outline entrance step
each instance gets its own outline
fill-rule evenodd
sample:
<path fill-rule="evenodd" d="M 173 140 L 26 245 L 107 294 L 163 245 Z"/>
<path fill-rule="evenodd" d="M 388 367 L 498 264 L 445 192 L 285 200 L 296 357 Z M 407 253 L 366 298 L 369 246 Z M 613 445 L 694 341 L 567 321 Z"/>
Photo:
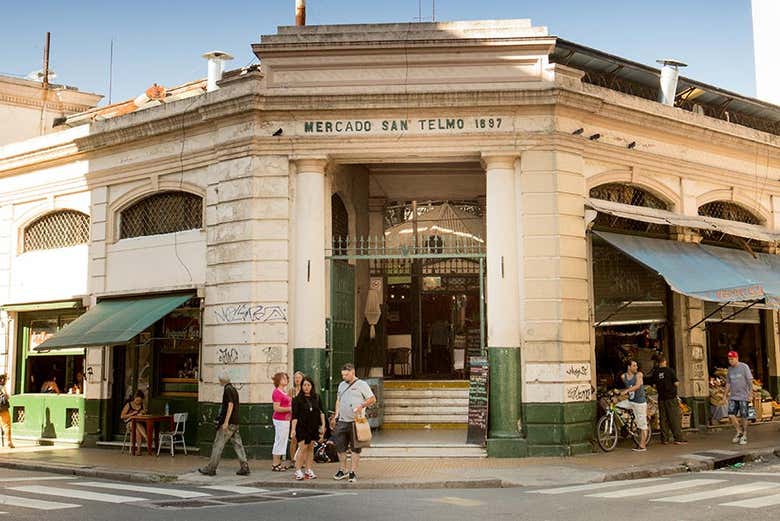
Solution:
<path fill-rule="evenodd" d="M 384 382 L 384 416 L 385 428 L 391 429 L 404 428 L 440 428 L 453 425 L 462 427 L 467 423 L 469 391 L 468 382 L 459 380 L 430 380 L 422 381 L 390 380 Z"/>
<path fill-rule="evenodd" d="M 480 446 L 464 444 L 418 445 L 389 445 L 379 445 L 364 449 L 361 454 L 361 459 L 366 458 L 483 458 L 487 457 L 486 450 Z"/>

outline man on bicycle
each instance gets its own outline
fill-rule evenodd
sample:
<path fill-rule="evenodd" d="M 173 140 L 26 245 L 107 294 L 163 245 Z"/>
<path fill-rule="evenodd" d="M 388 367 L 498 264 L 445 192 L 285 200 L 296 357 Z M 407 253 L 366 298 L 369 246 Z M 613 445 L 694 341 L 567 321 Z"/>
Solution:
<path fill-rule="evenodd" d="M 640 440 L 638 447 L 631 449 L 638 452 L 642 452 L 646 451 L 648 432 L 647 405 L 646 394 L 643 379 L 643 373 L 638 370 L 637 362 L 630 359 L 627 363 L 627 372 L 621 375 L 621 380 L 626 388 L 621 392 L 621 395 L 627 395 L 628 399 L 624 400 L 617 404 L 618 407 L 631 410 L 633 413 L 636 426 L 641 433 Z"/>

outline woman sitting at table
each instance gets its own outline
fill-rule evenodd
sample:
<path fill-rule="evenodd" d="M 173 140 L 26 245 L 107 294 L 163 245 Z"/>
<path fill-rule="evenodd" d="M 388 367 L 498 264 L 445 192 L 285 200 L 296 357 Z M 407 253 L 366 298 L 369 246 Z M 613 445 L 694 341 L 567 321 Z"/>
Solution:
<path fill-rule="evenodd" d="M 130 429 L 131 418 L 135 416 L 146 414 L 146 410 L 144 406 L 144 400 L 145 396 L 143 390 L 137 390 L 133 399 L 128 401 L 122 409 L 120 417 L 125 423 L 126 429 Z M 147 448 L 149 448 L 149 441 L 147 438 L 146 432 L 141 424 L 136 424 L 136 440 L 138 440 L 138 449 L 135 447 L 131 447 L 131 452 L 136 451 L 136 455 L 140 450 L 141 442 L 146 440 Z"/>

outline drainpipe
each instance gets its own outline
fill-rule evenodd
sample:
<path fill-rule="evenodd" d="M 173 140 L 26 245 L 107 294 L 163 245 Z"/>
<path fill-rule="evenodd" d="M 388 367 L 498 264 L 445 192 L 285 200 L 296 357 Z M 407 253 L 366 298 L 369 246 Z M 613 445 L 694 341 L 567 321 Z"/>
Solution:
<path fill-rule="evenodd" d="M 658 98 L 659 102 L 669 106 L 674 106 L 679 75 L 679 69 L 688 65 L 679 61 L 668 59 L 657 60 L 658 63 L 662 64 L 660 80 L 660 86 Z"/>
<path fill-rule="evenodd" d="M 207 92 L 211 92 L 219 88 L 217 82 L 222 79 L 224 68 L 224 62 L 234 59 L 233 56 L 221 51 L 211 51 L 202 55 L 202 57 L 208 60 Z"/>
<path fill-rule="evenodd" d="M 306 4 L 305 0 L 296 0 L 296 5 L 295 18 L 296 26 L 306 26 Z"/>

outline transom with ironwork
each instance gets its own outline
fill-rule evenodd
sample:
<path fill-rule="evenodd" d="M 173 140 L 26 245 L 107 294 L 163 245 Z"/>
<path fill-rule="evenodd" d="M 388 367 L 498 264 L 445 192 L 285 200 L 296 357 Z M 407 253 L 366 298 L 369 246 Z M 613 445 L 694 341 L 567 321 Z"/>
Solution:
<path fill-rule="evenodd" d="M 180 191 L 166 191 L 149 196 L 139 201 L 121 212 L 120 229 L 120 239 L 163 234 L 202 228 L 203 217 L 202 197 L 191 193 Z"/>
<path fill-rule="evenodd" d="M 63 248 L 89 243 L 89 226 L 90 220 L 89 216 L 81 212 L 73 210 L 60 210 L 43 216 L 35 220 L 24 229 L 23 236 L 23 252 Z"/>
<path fill-rule="evenodd" d="M 591 198 L 629 205 L 665 210 L 669 210 L 669 205 L 658 197 L 645 190 L 633 185 L 620 183 L 609 183 L 592 188 L 589 194 Z M 620 230 L 637 233 L 665 236 L 669 235 L 669 226 L 614 216 L 599 212 L 594 224 L 594 228 Z"/>

